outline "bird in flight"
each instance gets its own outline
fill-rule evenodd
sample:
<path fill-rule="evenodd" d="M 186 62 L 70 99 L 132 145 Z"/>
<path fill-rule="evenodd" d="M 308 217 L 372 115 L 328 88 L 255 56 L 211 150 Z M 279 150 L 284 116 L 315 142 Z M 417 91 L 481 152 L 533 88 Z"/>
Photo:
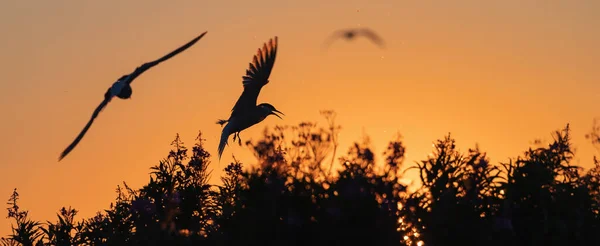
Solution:
<path fill-rule="evenodd" d="M 94 111 L 90 119 L 78 136 L 75 139 L 61 154 L 59 158 L 59 162 L 61 160 L 72 151 L 81 140 L 91 126 L 94 120 L 103 109 L 115 96 L 121 99 L 130 99 L 132 94 L 131 84 L 133 80 L 147 70 L 187 49 L 193 45 L 204 36 L 208 32 L 204 32 L 189 42 L 168 54 L 154 61 L 146 63 L 138 67 L 131 73 L 121 77 L 108 89 L 104 95 L 104 99 Z"/>
<path fill-rule="evenodd" d="M 346 38 L 347 40 L 351 40 L 358 36 L 364 36 L 373 42 L 381 48 L 384 48 L 384 43 L 382 38 L 378 36 L 375 32 L 368 28 L 360 28 L 354 29 L 345 29 L 334 32 L 326 42 L 325 44 L 325 48 L 329 46 L 335 39 L 340 38 Z"/>
<path fill-rule="evenodd" d="M 260 92 L 261 88 L 269 82 L 269 77 L 273 68 L 277 52 L 278 44 L 277 35 L 274 39 L 270 39 L 269 42 L 264 44 L 262 49 L 258 49 L 257 53 L 253 58 L 253 62 L 249 63 L 249 67 L 246 71 L 246 75 L 242 77 L 244 90 L 236 103 L 228 120 L 219 119 L 216 123 L 222 126 L 226 124 L 223 128 L 218 149 L 219 160 L 228 141 L 229 135 L 234 134 L 233 140 L 235 141 L 237 136 L 239 145 L 241 146 L 240 132 L 262 121 L 269 115 L 274 115 L 282 119 L 277 113 L 284 114 L 268 103 L 262 103 L 257 105 L 257 98 Z"/>

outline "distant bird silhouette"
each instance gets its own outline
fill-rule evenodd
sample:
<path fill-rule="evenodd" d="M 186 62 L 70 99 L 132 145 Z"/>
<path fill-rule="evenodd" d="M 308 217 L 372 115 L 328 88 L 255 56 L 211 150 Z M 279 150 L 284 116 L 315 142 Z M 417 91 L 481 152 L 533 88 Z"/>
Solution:
<path fill-rule="evenodd" d="M 130 99 L 132 94 L 132 89 L 130 85 L 133 81 L 137 77 L 147 70 L 187 49 L 193 45 L 204 36 L 207 32 L 203 33 L 186 44 L 168 54 L 157 60 L 146 63 L 138 67 L 130 74 L 124 75 L 115 82 L 113 84 L 106 92 L 104 96 L 104 99 L 100 105 L 94 111 L 91 118 L 83 129 L 73 142 L 62 152 L 59 158 L 59 161 L 72 151 L 81 140 L 88 130 L 97 116 L 110 101 L 115 96 L 121 99 Z"/>
<path fill-rule="evenodd" d="M 381 48 L 385 47 L 382 37 L 381 39 L 375 32 L 368 28 L 354 28 L 352 29 L 345 29 L 334 32 L 326 42 L 323 48 L 326 48 L 330 46 L 332 42 L 339 38 L 346 38 L 347 40 L 351 40 L 358 36 L 365 36 Z"/>
<path fill-rule="evenodd" d="M 257 104 L 257 98 L 260 92 L 261 88 L 269 82 L 269 78 L 276 58 L 278 44 L 276 35 L 274 39 L 270 39 L 268 45 L 265 43 L 262 49 L 258 49 L 258 53 L 253 58 L 253 62 L 249 64 L 249 69 L 246 70 L 246 75 L 242 77 L 244 90 L 236 103 L 228 120 L 219 120 L 216 122 L 222 126 L 227 123 L 223 129 L 222 132 L 218 149 L 219 160 L 228 141 L 229 135 L 234 134 L 233 140 L 235 141 L 237 136 L 239 145 L 241 146 L 240 132 L 262 121 L 269 115 L 274 115 L 282 119 L 277 113 L 283 114 L 270 104 L 266 103 Z"/>

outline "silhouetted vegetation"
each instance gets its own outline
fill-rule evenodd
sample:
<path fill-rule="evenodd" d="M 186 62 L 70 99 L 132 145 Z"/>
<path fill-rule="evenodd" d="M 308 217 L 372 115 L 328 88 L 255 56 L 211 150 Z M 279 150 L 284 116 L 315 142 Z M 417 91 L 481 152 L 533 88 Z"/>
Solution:
<path fill-rule="evenodd" d="M 600 245 L 600 163 L 594 158 L 594 167 L 586 171 L 572 163 L 573 155 L 569 125 L 553 134 L 554 140 L 545 147 L 530 148 L 520 156 L 498 164 L 491 163 L 486 154 L 477 147 L 461 152 L 450 134 L 434 142 L 433 153 L 412 167 L 404 166 L 406 148 L 400 135 L 388 144 L 386 151 L 380 155 L 371 151 L 368 137 L 354 144 L 343 157 L 335 158 L 331 155 L 337 148 L 337 133 L 341 128 L 335 124 L 335 113 L 323 112 L 329 123 L 328 127 L 319 127 L 314 123 L 307 122 L 294 126 L 279 126 L 265 131 L 261 140 L 245 142 L 256 156 L 257 164 L 245 166 L 237 160 L 225 167 L 221 185 L 208 185 L 210 160 L 200 133 L 190 153 L 177 134 L 168 156 L 152 167 L 148 184 L 137 190 L 125 185 L 117 188 L 117 197 L 109 208 L 93 217 L 76 222 L 77 209 L 61 208 L 56 222 L 40 222 L 32 220 L 18 205 L 19 194 L 16 189 L 9 199 L 8 217 L 14 220 L 12 234 L 1 240 L 6 245 L 311 245 Z M 422 186 L 416 192 L 409 192 L 406 185 L 400 182 L 407 168 L 417 169 Z M 332 168 L 335 159 L 340 165 L 339 171 Z M 375 165 L 379 155 L 384 165 Z M 599 136 L 596 131 L 587 136 L 593 138 Z"/>

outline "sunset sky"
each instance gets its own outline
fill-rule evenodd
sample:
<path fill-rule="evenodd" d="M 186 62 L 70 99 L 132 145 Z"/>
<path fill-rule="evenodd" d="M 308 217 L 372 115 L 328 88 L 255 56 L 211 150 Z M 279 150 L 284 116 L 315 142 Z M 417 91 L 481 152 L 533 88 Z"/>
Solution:
<path fill-rule="evenodd" d="M 551 141 L 551 133 L 571 123 L 577 163 L 589 169 L 595 151 L 583 135 L 592 128 L 592 120 L 600 115 L 600 47 L 600 0 L 533 1 L 515 0 L 491 1 L 466 0 L 456 1 L 357 0 L 153 1 L 77 1 L 55 0 L 51 1 L 0 1 L 0 28 L 4 36 L 0 39 L 0 115 L 0 158 L 0 204 L 4 205 L 15 187 L 21 195 L 21 208 L 29 210 L 33 219 L 54 221 L 61 206 L 72 206 L 80 211 L 79 218 L 88 217 L 107 207 L 115 199 L 115 187 L 125 181 L 136 189 L 148 182 L 149 168 L 167 155 L 176 132 L 190 148 L 199 130 L 203 131 L 207 149 L 213 154 L 213 180 L 217 180 L 233 154 L 247 164 L 255 162 L 250 151 L 230 142 L 219 165 L 216 153 L 221 127 L 214 122 L 227 116 L 242 91 L 241 78 L 257 49 L 275 35 L 279 38 L 278 56 L 268 84 L 263 89 L 257 101 L 271 103 L 285 114 L 284 120 L 272 117 L 240 134 L 243 140 L 259 137 L 264 127 L 279 124 L 296 124 L 304 120 L 324 122 L 318 110 L 333 109 L 338 113 L 338 123 L 342 125 L 340 154 L 345 154 L 352 141 L 360 140 L 363 131 L 372 138 L 374 149 L 379 155 L 398 131 L 402 133 L 407 147 L 407 166 L 426 157 L 432 151 L 432 142 L 451 132 L 464 152 L 478 143 L 494 162 L 505 161 L 522 153 L 536 139 Z M 143 63 L 156 59 L 184 44 L 204 31 L 208 34 L 188 50 L 147 71 L 134 81 L 132 100 L 113 100 L 101 113 L 81 143 L 62 162 L 57 162 L 58 155 L 77 135 L 114 81 Z M 325 52 L 320 47 L 334 30 L 352 27 L 370 27 L 385 39 L 387 46 L 384 50 L 362 38 L 349 42 L 339 39 Z M 3 207 L 0 211 L 0 233 L 3 237 L 11 230 Z"/>

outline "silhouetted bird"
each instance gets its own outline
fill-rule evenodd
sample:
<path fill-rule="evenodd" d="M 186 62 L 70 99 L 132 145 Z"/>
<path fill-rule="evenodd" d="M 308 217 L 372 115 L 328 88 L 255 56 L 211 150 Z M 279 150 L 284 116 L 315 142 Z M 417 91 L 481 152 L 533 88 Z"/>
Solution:
<path fill-rule="evenodd" d="M 349 29 L 339 30 L 333 33 L 325 44 L 325 47 L 327 47 L 336 39 L 342 37 L 348 39 L 346 40 L 351 40 L 358 36 L 362 36 L 361 35 L 366 37 L 382 48 L 384 48 L 384 43 L 382 39 L 373 31 L 371 29 L 365 28 L 361 28 L 359 29 Z"/>
<path fill-rule="evenodd" d="M 228 141 L 229 135 L 234 134 L 234 142 L 237 138 L 241 147 L 241 140 L 239 134 L 242 130 L 246 129 L 262 121 L 269 115 L 274 115 L 282 119 L 277 113 L 284 114 L 268 103 L 257 104 L 257 98 L 260 92 L 261 88 L 269 82 L 269 77 L 273 68 L 277 52 L 277 35 L 274 39 L 270 39 L 268 45 L 265 43 L 262 49 L 259 49 L 257 54 L 253 58 L 253 62 L 249 64 L 249 69 L 246 70 L 246 75 L 242 77 L 243 81 L 244 90 L 232 110 L 231 115 L 228 120 L 219 120 L 216 122 L 222 126 L 226 123 L 228 124 L 223 128 L 218 149 L 219 160 Z"/>
<path fill-rule="evenodd" d="M 66 155 L 70 153 L 81 140 L 88 130 L 96 117 L 111 100 L 115 96 L 121 99 L 130 99 L 132 94 L 132 89 L 130 85 L 133 81 L 136 78 L 144 72 L 154 66 L 172 57 L 185 50 L 194 44 L 208 32 L 203 33 L 186 44 L 168 54 L 157 60 L 143 64 L 135 69 L 131 74 L 125 75 L 118 79 L 105 93 L 103 102 L 95 109 L 90 120 L 76 138 L 61 154 L 59 158 L 59 161 L 63 159 Z"/>

